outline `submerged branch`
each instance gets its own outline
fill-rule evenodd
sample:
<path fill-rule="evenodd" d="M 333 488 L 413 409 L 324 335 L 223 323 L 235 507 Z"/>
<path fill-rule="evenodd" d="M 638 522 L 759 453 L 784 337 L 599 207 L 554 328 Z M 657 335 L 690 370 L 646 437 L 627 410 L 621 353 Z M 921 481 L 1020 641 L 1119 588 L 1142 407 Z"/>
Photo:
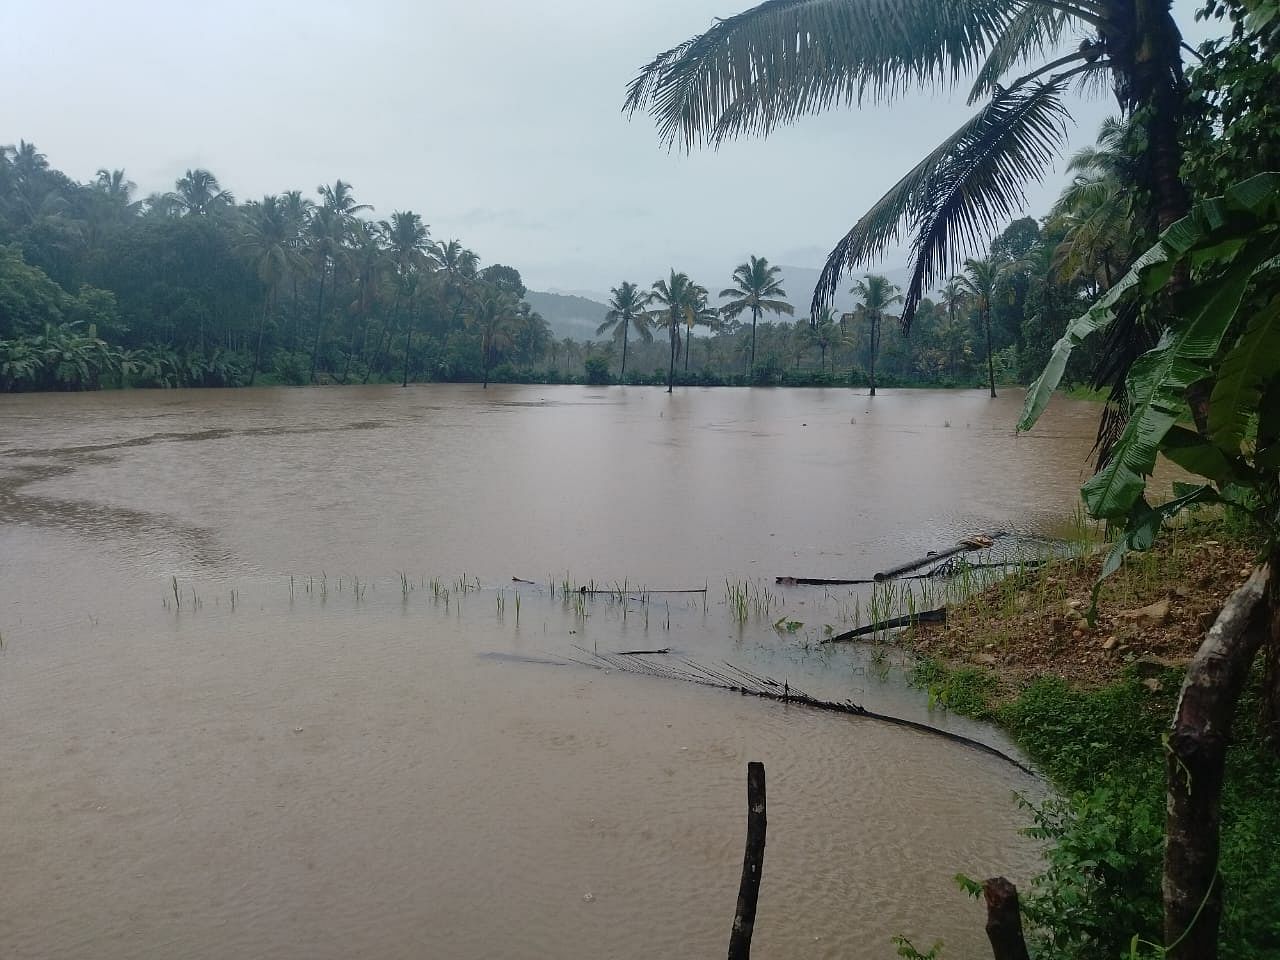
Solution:
<path fill-rule="evenodd" d="M 572 662 L 598 669 L 616 669 L 623 672 L 693 683 L 733 691 L 745 695 L 886 723 L 939 737 L 998 758 L 1031 776 L 1038 776 L 1032 769 L 1003 751 L 984 742 L 921 722 L 874 712 L 850 701 L 826 701 L 810 695 L 792 686 L 788 682 L 760 676 L 728 663 L 712 667 L 684 658 L 660 661 L 618 654 L 604 654 L 575 646 L 587 659 L 569 658 Z"/>

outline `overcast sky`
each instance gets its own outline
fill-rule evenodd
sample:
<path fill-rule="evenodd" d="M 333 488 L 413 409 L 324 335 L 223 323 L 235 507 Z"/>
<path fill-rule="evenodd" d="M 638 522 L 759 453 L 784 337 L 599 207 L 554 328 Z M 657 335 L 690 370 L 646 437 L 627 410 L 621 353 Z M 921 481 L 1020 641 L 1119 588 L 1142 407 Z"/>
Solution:
<path fill-rule="evenodd" d="M 897 178 L 969 114 L 961 96 L 913 97 L 888 106 L 814 116 L 774 135 L 688 156 L 661 149 L 649 118 L 624 119 L 619 110 L 626 84 L 649 57 L 745 7 L 751 0 L 227 0 L 214 4 L 177 4 L 160 0 L 0 0 L 0 144 L 30 139 L 70 176 L 87 181 L 99 167 L 123 167 L 144 193 L 168 189 L 187 167 L 207 167 L 241 200 L 343 178 L 382 216 L 406 207 L 421 213 L 438 241 L 457 237 L 488 261 L 514 264 L 533 288 L 604 290 L 626 278 L 647 284 L 673 265 L 709 285 L 750 252 L 778 262 L 817 267 L 837 239 Z M 1073 144 L 1088 142 L 1111 103 L 1079 102 Z M 1188 39 L 1202 38 L 1206 28 L 1191 21 L 1199 0 L 1173 0 Z M 1060 183 L 1052 173 L 1045 186 L 1032 189 L 1028 213 L 1043 214 Z"/>

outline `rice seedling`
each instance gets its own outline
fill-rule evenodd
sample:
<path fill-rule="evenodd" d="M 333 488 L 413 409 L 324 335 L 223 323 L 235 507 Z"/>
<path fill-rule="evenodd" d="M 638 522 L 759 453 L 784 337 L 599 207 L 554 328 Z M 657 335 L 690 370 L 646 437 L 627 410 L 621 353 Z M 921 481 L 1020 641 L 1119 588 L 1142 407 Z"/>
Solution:
<path fill-rule="evenodd" d="M 172 576 L 172 587 L 174 596 L 175 606 L 177 610 L 181 610 L 181 601 L 176 576 Z"/>
<path fill-rule="evenodd" d="M 515 616 L 515 624 L 518 628 L 519 624 L 521 607 L 521 596 L 519 591 L 515 591 L 514 594 Z"/>

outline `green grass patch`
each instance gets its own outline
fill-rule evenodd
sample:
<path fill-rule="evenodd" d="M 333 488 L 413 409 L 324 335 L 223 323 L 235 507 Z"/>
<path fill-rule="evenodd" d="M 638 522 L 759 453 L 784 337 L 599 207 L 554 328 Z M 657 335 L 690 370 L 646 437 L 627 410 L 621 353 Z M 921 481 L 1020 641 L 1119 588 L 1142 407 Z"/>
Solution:
<path fill-rule="evenodd" d="M 1173 672 L 1156 677 L 1158 689 L 1150 689 L 1135 672 L 1101 689 L 1079 689 L 1057 678 L 1040 678 L 1012 695 L 992 671 L 924 659 L 912 670 L 911 681 L 929 692 L 931 702 L 969 717 L 993 721 L 1008 731 L 1057 788 L 1057 796 L 1032 810 L 1034 825 L 1028 833 L 1047 843 L 1046 868 L 1023 898 L 1038 960 L 1087 960 L 1127 956 L 1134 934 L 1157 944 L 1161 939 L 1161 876 L 1165 809 L 1164 736 L 1174 712 L 1181 677 Z M 1280 764 L 1258 736 L 1260 675 L 1255 674 L 1239 705 L 1224 787 L 1221 862 L 1225 901 L 1220 956 L 1246 960 L 1280 959 L 1280 778 Z"/>

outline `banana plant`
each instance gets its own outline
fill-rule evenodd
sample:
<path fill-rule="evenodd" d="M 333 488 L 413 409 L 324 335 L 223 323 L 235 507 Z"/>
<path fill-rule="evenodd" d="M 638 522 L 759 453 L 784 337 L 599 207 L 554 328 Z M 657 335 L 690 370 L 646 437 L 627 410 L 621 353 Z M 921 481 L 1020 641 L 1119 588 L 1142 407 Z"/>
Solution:
<path fill-rule="evenodd" d="M 1045 409 L 1074 348 L 1111 325 L 1126 302 L 1157 304 L 1176 276 L 1191 279 L 1165 300 L 1167 323 L 1156 346 L 1135 363 L 1127 379 L 1129 403 L 1127 424 L 1107 463 L 1081 489 L 1089 514 L 1121 526 L 1122 533 L 1103 567 L 1102 579 L 1118 568 L 1127 550 L 1149 548 L 1164 521 L 1193 505 L 1210 502 L 1229 503 L 1254 515 L 1274 555 L 1280 548 L 1280 250 L 1280 173 L 1263 173 L 1233 186 L 1225 195 L 1199 202 L 1185 218 L 1171 225 L 1106 294 L 1071 324 L 1054 348 L 1046 368 L 1028 392 L 1018 430 L 1030 430 Z M 1172 500 L 1154 507 L 1146 499 L 1147 484 L 1160 454 L 1206 481 L 1198 485 L 1179 485 Z M 1178 424 L 1188 412 L 1187 388 L 1200 382 L 1213 382 L 1207 427 L 1201 434 Z"/>

